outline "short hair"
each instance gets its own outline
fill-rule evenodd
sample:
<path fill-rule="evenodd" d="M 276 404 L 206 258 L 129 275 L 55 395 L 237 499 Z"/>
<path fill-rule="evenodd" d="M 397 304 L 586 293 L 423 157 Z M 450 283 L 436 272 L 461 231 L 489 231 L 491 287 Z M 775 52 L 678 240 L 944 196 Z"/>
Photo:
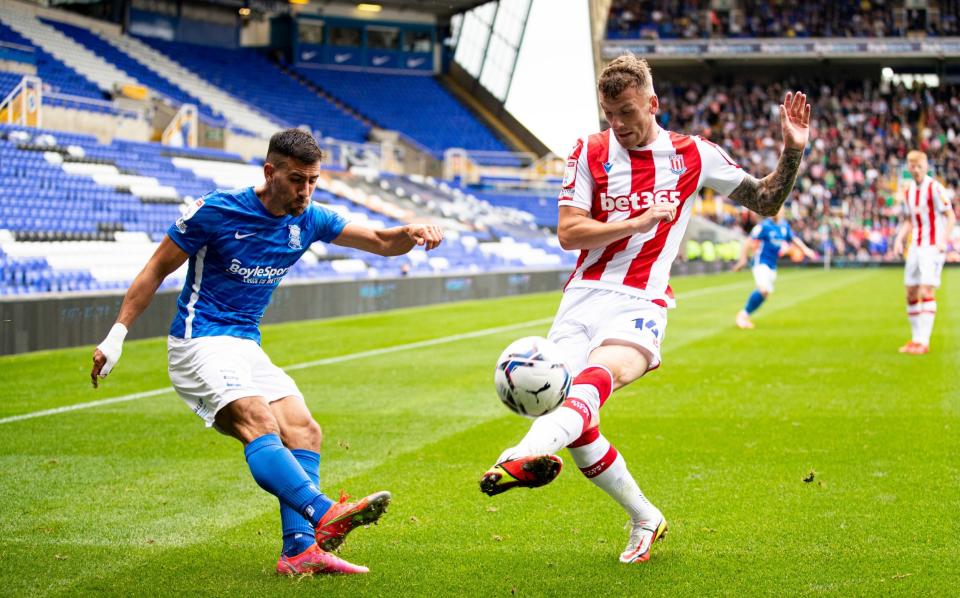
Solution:
<path fill-rule="evenodd" d="M 281 163 L 283 158 L 291 158 L 303 164 L 314 164 L 322 160 L 323 152 L 311 134 L 295 128 L 278 131 L 270 139 L 267 152 L 267 161 L 277 165 Z M 277 161 L 276 156 L 282 157 Z"/>
<path fill-rule="evenodd" d="M 598 82 L 598 91 L 602 96 L 612 99 L 617 97 L 631 86 L 636 86 L 639 91 L 648 90 L 652 92 L 653 88 L 653 80 L 649 65 L 646 60 L 630 53 L 620 56 L 609 63 L 601 72 Z"/>
<path fill-rule="evenodd" d="M 919 150 L 911 150 L 907 155 L 907 161 L 914 160 L 927 160 L 927 155 L 923 152 Z"/>

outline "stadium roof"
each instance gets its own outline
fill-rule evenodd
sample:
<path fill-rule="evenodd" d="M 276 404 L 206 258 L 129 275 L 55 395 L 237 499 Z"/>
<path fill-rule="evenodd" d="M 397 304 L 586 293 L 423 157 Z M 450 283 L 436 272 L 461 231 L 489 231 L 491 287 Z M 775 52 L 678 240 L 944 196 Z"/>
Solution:
<path fill-rule="evenodd" d="M 410 10 L 428 13 L 440 16 L 450 16 L 468 11 L 471 9 L 486 3 L 488 0 L 371 0 L 371 2 L 377 4 L 399 10 Z"/>
<path fill-rule="evenodd" d="M 491 0 L 370 0 L 370 4 L 376 4 L 396 10 L 406 10 L 446 17 L 466 12 Z M 291 8 L 287 0 L 193 0 L 182 0 L 186 3 L 197 4 L 209 4 L 240 8 L 245 7 L 270 13 L 283 12 Z M 355 5 L 359 3 L 355 1 L 335 0 L 308 0 L 310 4 L 322 6 L 332 4 Z M 97 3 L 103 0 L 48 0 L 51 4 L 56 5 L 79 3 Z"/>

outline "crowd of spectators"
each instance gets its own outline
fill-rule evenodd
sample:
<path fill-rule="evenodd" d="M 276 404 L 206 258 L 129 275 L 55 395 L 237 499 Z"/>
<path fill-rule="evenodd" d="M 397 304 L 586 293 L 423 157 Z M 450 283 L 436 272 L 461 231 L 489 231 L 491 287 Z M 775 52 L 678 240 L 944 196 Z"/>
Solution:
<path fill-rule="evenodd" d="M 758 178 L 774 170 L 782 146 L 778 108 L 786 89 L 803 89 L 812 105 L 811 140 L 793 193 L 787 204 L 794 228 L 808 245 L 823 253 L 829 249 L 833 256 L 862 261 L 894 259 L 892 243 L 902 212 L 902 187 L 906 182 L 905 153 L 916 147 L 928 153 L 933 172 L 950 190 L 960 189 L 960 86 L 906 89 L 902 86 L 882 86 L 874 82 L 851 81 L 806 83 L 709 85 L 657 83 L 661 123 L 665 128 L 701 135 L 723 146 L 749 172 Z M 723 224 L 751 226 L 730 209 L 715 217 Z"/>
<path fill-rule="evenodd" d="M 903 3 L 892 0 L 840 0 L 804 2 L 792 0 L 624 0 L 613 0 L 608 20 L 608 39 L 691 39 L 716 37 L 731 38 L 808 37 L 894 37 L 917 34 L 947 36 L 960 34 L 960 0 L 930 0 L 925 8 L 904 8 Z"/>

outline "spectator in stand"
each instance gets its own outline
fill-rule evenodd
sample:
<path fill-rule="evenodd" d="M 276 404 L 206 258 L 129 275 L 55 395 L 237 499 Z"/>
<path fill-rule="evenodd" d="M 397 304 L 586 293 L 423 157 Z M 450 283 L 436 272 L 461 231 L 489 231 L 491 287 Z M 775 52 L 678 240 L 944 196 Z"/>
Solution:
<path fill-rule="evenodd" d="M 808 88 L 815 115 L 810 146 L 787 210 L 797 235 L 820 254 L 831 253 L 833 258 L 863 261 L 893 260 L 892 240 L 895 235 L 906 153 L 915 146 L 928 154 L 934 174 L 949 188 L 960 187 L 960 90 L 955 84 L 934 88 L 886 86 L 864 81 L 830 82 L 784 82 L 785 88 Z M 770 85 L 753 85 L 749 83 L 702 85 L 685 82 L 676 86 L 662 82 L 658 90 L 663 126 L 695 132 L 725 147 L 745 168 L 771 168 L 777 157 L 775 103 L 769 102 Z M 957 261 L 960 244 L 955 238 L 947 259 Z M 710 216 L 721 224 L 732 225 L 730 217 Z M 740 222 L 747 232 L 756 223 Z"/>
<path fill-rule="evenodd" d="M 613 0 L 608 19 L 608 37 L 612 39 L 690 39 L 716 37 L 897 37 L 923 31 L 928 35 L 956 35 L 958 31 L 958 15 L 960 4 L 955 0 L 946 0 L 939 3 L 939 20 L 928 9 L 910 9 L 899 13 L 904 19 L 898 19 L 898 11 L 902 11 L 902 3 L 891 0 L 836 0 L 816 2 L 776 2 L 769 0 L 732 0 L 717 7 L 708 0 Z M 902 30 L 896 26 L 905 20 L 906 29 Z"/>

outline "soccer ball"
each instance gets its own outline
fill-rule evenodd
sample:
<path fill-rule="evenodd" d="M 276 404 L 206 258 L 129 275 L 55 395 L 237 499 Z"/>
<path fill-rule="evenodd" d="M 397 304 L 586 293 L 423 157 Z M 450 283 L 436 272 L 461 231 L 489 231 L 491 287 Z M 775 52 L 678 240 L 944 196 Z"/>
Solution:
<path fill-rule="evenodd" d="M 565 399 L 571 385 L 572 377 L 559 348 L 547 339 L 541 337 L 531 336 L 519 339 L 510 344 L 499 357 L 494 375 L 494 381 L 499 398 L 509 409 L 521 415 L 535 417 L 548 413 L 558 407 Z"/>

